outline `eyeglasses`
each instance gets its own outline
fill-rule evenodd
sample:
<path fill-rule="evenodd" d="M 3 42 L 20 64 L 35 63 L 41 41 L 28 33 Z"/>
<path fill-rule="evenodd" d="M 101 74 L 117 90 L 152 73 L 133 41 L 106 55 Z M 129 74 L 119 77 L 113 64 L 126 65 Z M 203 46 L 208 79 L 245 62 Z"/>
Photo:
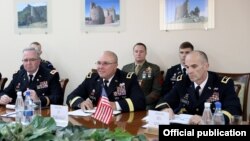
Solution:
<path fill-rule="evenodd" d="M 26 62 L 33 62 L 40 59 L 36 58 L 32 58 L 30 59 L 24 59 L 21 61 Z"/>
<path fill-rule="evenodd" d="M 116 64 L 116 62 L 109 62 L 103 61 L 105 62 L 98 61 L 97 60 L 96 65 L 101 65 L 105 66 L 113 64 Z"/>

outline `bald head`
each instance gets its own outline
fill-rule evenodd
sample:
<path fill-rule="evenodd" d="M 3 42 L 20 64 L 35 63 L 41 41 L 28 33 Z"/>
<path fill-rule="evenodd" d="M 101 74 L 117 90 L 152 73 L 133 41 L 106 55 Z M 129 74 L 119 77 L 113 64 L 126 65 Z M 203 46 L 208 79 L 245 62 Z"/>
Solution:
<path fill-rule="evenodd" d="M 108 57 L 112 58 L 112 62 L 114 62 L 118 63 L 118 58 L 116 54 L 114 52 L 110 51 L 104 51 L 102 55 L 103 56 L 110 56 Z"/>
<path fill-rule="evenodd" d="M 114 75 L 115 75 L 116 70 L 118 65 L 118 60 L 117 56 L 114 52 L 110 51 L 104 51 L 97 62 L 97 68 L 98 74 L 99 74 L 101 78 L 108 80 L 109 79 Z"/>
<path fill-rule="evenodd" d="M 185 66 L 187 70 L 190 80 L 198 84 L 201 84 L 207 77 L 207 73 L 209 66 L 207 55 L 202 51 L 195 50 L 197 51 L 193 51 L 188 54 L 185 59 Z"/>
<path fill-rule="evenodd" d="M 195 50 L 195 51 L 190 52 L 190 54 L 188 54 L 188 56 L 197 57 L 204 63 L 208 63 L 208 58 L 206 54 L 205 53 L 205 52 L 199 50 Z"/>

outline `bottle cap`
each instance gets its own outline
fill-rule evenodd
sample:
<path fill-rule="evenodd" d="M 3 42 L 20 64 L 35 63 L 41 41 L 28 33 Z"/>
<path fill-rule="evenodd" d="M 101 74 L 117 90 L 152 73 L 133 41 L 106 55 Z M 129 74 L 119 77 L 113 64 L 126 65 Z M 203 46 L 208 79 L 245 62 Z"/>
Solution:
<path fill-rule="evenodd" d="M 210 107 L 210 104 L 212 103 L 206 102 L 204 104 L 205 107 Z"/>
<path fill-rule="evenodd" d="M 30 96 L 30 91 L 26 91 L 25 96 Z"/>
<path fill-rule="evenodd" d="M 215 101 L 215 107 L 217 108 L 221 108 L 221 104 L 218 100 L 216 103 Z"/>
<path fill-rule="evenodd" d="M 20 92 L 19 90 L 17 93 L 18 96 L 21 96 L 22 94 L 21 90 Z"/>

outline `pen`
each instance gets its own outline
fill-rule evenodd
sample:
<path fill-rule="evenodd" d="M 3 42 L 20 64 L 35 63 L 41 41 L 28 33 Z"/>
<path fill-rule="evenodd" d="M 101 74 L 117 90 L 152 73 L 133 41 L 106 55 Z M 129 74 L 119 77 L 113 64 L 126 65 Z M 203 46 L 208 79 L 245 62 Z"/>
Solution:
<path fill-rule="evenodd" d="M 9 113 L 5 114 L 0 116 L 3 116 L 8 117 L 14 114 L 16 114 L 16 112 L 10 112 L 12 113 Z"/>

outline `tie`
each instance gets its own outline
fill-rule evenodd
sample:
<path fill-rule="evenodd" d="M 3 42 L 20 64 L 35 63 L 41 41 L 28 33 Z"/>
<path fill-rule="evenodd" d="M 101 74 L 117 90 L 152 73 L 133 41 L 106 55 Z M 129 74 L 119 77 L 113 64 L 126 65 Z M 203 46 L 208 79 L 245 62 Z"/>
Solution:
<path fill-rule="evenodd" d="M 32 82 L 33 75 L 29 75 L 29 84 L 33 83 Z"/>
<path fill-rule="evenodd" d="M 141 67 L 140 65 L 136 65 L 135 70 L 135 74 L 138 75 L 138 73 Z"/>
<path fill-rule="evenodd" d="M 108 86 L 109 85 L 107 85 L 109 81 L 108 80 L 104 80 L 104 88 L 106 91 L 107 94 Z"/>
<path fill-rule="evenodd" d="M 199 98 L 199 94 L 200 96 L 199 89 L 202 87 L 199 86 L 198 85 L 195 89 L 195 95 L 198 100 Z"/>
<path fill-rule="evenodd" d="M 183 75 L 186 75 L 186 68 L 183 68 Z"/>

